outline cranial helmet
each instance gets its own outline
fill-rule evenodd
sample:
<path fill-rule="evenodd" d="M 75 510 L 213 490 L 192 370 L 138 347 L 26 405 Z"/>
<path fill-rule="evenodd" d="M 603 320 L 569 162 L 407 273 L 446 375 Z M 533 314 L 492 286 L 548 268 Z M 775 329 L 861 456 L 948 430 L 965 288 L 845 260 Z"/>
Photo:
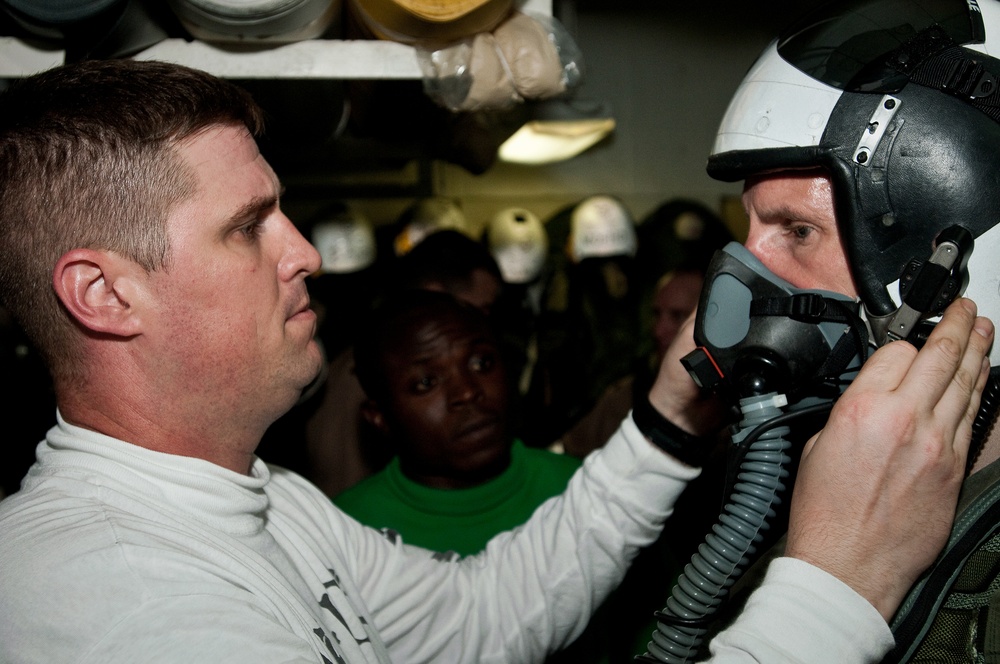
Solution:
<path fill-rule="evenodd" d="M 635 256 L 637 249 L 637 238 L 634 220 L 622 202 L 610 196 L 599 195 L 586 198 L 573 209 L 570 222 L 569 253 L 572 260 L 578 263 L 587 257 Z"/>
<path fill-rule="evenodd" d="M 489 250 L 497 262 L 504 281 L 508 283 L 529 283 L 534 281 L 540 276 L 545 265 L 548 247 L 548 236 L 540 219 L 532 212 L 523 208 L 507 208 L 497 213 L 490 222 L 486 231 Z"/>
<path fill-rule="evenodd" d="M 854 0 L 829 4 L 797 22 L 767 48 L 748 72 L 724 116 L 707 167 L 713 178 L 732 182 L 757 174 L 790 169 L 824 168 L 832 178 L 837 220 L 852 274 L 870 322 L 894 314 L 901 298 L 895 285 L 917 260 L 927 260 L 942 232 L 968 231 L 976 246 L 968 263 L 966 295 L 978 302 L 980 313 L 1000 323 L 1000 114 L 1000 12 L 1000 1 L 990 0 Z M 1000 361 L 1000 344 L 990 358 L 995 365 Z"/>

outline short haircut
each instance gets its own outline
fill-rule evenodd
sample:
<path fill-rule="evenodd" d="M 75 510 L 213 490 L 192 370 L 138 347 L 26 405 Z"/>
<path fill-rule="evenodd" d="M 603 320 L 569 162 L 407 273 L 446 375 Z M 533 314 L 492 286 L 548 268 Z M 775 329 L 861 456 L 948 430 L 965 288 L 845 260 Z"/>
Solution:
<path fill-rule="evenodd" d="M 437 282 L 446 290 L 453 293 L 471 285 L 475 270 L 482 270 L 496 277 L 499 283 L 503 283 L 499 267 L 486 246 L 459 231 L 447 229 L 432 233 L 399 259 L 396 268 L 396 286 L 403 289 L 422 288 Z"/>
<path fill-rule="evenodd" d="M 193 173 L 183 167 L 174 149 L 177 143 L 213 125 L 242 124 L 255 136 L 262 130 L 262 112 L 247 92 L 235 85 L 201 71 L 166 63 L 120 59 L 104 61 L 86 61 L 58 67 L 15 82 L 0 98 L 0 300 L 44 356 L 54 375 L 66 375 L 74 366 L 73 322 L 52 289 L 53 269 L 61 256 L 76 247 L 113 251 L 152 271 L 167 267 L 170 255 L 165 222 L 172 207 L 195 192 Z"/>
<path fill-rule="evenodd" d="M 361 325 L 353 349 L 356 375 L 367 396 L 376 402 L 383 403 L 388 396 L 388 375 L 382 359 L 392 348 L 396 347 L 405 334 L 409 334 L 412 329 L 411 322 L 424 319 L 457 314 L 475 322 L 481 322 L 485 330 L 491 330 L 489 320 L 484 313 L 475 307 L 444 292 L 416 289 L 392 291 L 385 296 L 367 316 Z"/>

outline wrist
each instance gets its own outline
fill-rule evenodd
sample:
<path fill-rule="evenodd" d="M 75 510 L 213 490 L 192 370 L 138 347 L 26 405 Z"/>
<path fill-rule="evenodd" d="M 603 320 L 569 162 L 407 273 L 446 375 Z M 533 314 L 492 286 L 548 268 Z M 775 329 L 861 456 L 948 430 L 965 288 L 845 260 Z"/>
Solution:
<path fill-rule="evenodd" d="M 834 532 L 815 533 L 818 550 L 799 541 L 814 534 L 792 526 L 789 530 L 785 555 L 805 562 L 825 572 L 850 588 L 875 608 L 886 621 L 890 621 L 910 585 L 909 581 L 899 582 L 900 568 L 886 568 L 877 557 L 857 554 L 852 545 L 843 546 L 833 543 L 838 541 Z"/>
<path fill-rule="evenodd" d="M 644 436 L 657 447 L 684 464 L 695 467 L 702 467 L 713 446 L 709 438 L 691 434 L 672 422 L 653 406 L 646 393 L 640 390 L 633 397 L 632 417 L 637 427 Z"/>

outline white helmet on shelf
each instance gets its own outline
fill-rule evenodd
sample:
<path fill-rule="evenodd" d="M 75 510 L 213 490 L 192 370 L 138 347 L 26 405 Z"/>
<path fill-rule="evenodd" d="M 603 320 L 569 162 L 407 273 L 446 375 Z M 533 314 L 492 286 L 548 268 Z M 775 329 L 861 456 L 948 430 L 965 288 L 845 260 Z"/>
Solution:
<path fill-rule="evenodd" d="M 573 210 L 570 222 L 569 249 L 570 258 L 577 263 L 587 258 L 598 257 L 623 256 L 634 257 L 637 249 L 637 238 L 634 220 L 622 202 L 613 197 L 605 195 L 596 195 L 584 199 Z"/>
<path fill-rule="evenodd" d="M 376 241 L 372 225 L 364 215 L 346 206 L 339 206 L 326 214 L 322 215 L 312 228 L 312 242 L 322 257 L 321 272 L 339 274 L 358 272 L 372 265 L 376 258 Z"/>
<path fill-rule="evenodd" d="M 455 230 L 475 239 L 466 216 L 456 201 L 445 197 L 433 196 L 418 200 L 401 215 L 401 229 L 394 241 L 394 250 L 397 256 L 405 255 L 430 234 L 445 229 Z"/>
<path fill-rule="evenodd" d="M 502 210 L 493 217 L 487 228 L 487 239 L 489 248 L 500 269 L 504 282 L 518 284 L 534 282 L 541 275 L 547 259 L 548 237 L 543 224 L 537 215 L 526 209 L 515 207 Z"/>

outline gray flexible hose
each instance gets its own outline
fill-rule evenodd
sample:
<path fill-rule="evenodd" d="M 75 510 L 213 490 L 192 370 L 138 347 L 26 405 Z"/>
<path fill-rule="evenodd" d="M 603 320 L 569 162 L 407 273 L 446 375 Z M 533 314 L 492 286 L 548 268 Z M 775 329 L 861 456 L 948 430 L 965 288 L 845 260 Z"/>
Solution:
<path fill-rule="evenodd" d="M 672 591 L 648 646 L 648 652 L 636 659 L 643 661 L 682 664 L 696 656 L 708 630 L 708 618 L 718 610 L 730 588 L 743 573 L 763 536 L 775 514 L 773 507 L 781 502 L 779 495 L 786 488 L 782 481 L 788 474 L 786 467 L 791 460 L 785 451 L 792 445 L 783 438 L 789 431 L 789 427 L 776 427 L 764 433 L 751 444 L 741 464 L 736 485 L 719 519 L 684 569 Z M 785 395 L 771 394 L 739 400 L 743 417 L 733 441 L 738 444 L 759 425 L 781 414 L 787 402 Z"/>

